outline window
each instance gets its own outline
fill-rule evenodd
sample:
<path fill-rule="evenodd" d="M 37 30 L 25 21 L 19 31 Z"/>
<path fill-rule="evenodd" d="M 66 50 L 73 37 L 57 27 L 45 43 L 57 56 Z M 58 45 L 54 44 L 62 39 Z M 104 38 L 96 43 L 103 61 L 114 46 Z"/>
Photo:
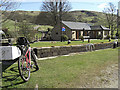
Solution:
<path fill-rule="evenodd" d="M 84 31 L 83 34 L 84 36 L 88 36 L 88 31 Z"/>

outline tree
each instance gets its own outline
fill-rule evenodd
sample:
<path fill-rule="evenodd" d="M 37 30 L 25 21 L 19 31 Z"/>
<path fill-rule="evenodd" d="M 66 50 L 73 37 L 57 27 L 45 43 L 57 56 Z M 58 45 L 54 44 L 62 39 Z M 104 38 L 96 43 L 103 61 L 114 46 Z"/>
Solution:
<path fill-rule="evenodd" d="M 21 22 L 20 22 L 18 26 L 19 26 L 19 33 L 20 35 L 25 37 L 31 42 L 35 36 L 35 31 L 32 25 L 26 21 L 25 20 Z"/>
<path fill-rule="evenodd" d="M 49 22 L 54 26 L 60 21 L 62 20 L 62 19 L 67 13 L 71 8 L 71 7 L 70 3 L 66 0 L 47 0 L 43 2 L 41 10 L 48 13 L 47 14 L 46 16 L 45 14 L 45 19 Z M 41 14 L 43 14 L 42 12 Z M 38 18 L 37 19 L 38 21 Z"/>
<path fill-rule="evenodd" d="M 14 0 L 1 0 L 0 3 L 0 17 L 2 17 L 2 19 L 0 19 L 0 24 L 4 22 L 10 17 L 12 17 L 11 12 L 7 13 L 7 11 L 11 11 L 16 9 L 20 4 L 17 2 L 12 1 Z M 3 15 L 4 13 L 4 17 Z"/>
<path fill-rule="evenodd" d="M 106 18 L 107 20 L 108 26 L 111 30 L 111 37 L 113 37 L 115 28 L 116 28 L 116 21 L 117 19 L 115 15 L 114 15 L 116 11 L 116 6 L 114 4 L 110 3 L 109 2 L 108 7 L 104 8 L 103 12 L 106 14 Z"/>

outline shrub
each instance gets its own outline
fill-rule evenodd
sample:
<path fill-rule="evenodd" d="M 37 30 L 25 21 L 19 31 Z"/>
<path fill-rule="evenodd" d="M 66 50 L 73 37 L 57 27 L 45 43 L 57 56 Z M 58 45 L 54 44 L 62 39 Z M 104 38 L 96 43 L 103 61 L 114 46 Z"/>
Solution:
<path fill-rule="evenodd" d="M 106 39 L 109 39 L 110 37 L 110 35 L 107 35 Z"/>
<path fill-rule="evenodd" d="M 62 40 L 64 41 L 68 40 L 68 36 L 66 35 L 62 35 Z"/>
<path fill-rule="evenodd" d="M 51 40 L 51 35 L 46 35 L 46 40 L 49 40 L 47 41 Z"/>
<path fill-rule="evenodd" d="M 102 38 L 100 33 L 97 37 L 97 39 L 101 39 Z"/>
<path fill-rule="evenodd" d="M 115 37 L 111 37 L 111 39 L 117 39 Z"/>
<path fill-rule="evenodd" d="M 17 38 L 18 34 L 18 32 L 12 31 L 8 31 L 8 34 L 6 34 L 7 36 L 7 38 Z"/>
<path fill-rule="evenodd" d="M 23 21 L 18 24 L 19 28 L 19 32 L 20 36 L 23 36 L 27 38 L 29 42 L 32 42 L 34 37 L 35 37 L 36 31 L 34 29 L 32 24 L 27 22 L 28 21 L 23 20 L 25 21 Z"/>
<path fill-rule="evenodd" d="M 48 33 L 45 35 L 45 39 L 43 39 L 49 41 L 52 40 L 51 35 L 51 30 L 52 29 L 48 28 Z"/>
<path fill-rule="evenodd" d="M 80 36 L 79 39 L 84 40 L 83 36 Z"/>

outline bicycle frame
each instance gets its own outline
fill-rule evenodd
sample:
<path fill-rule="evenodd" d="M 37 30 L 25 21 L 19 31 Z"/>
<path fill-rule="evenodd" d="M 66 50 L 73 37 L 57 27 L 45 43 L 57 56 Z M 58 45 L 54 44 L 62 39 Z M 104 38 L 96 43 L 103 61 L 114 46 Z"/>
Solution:
<path fill-rule="evenodd" d="M 31 65 L 31 48 L 29 47 L 27 50 L 25 54 L 26 60 L 27 63 L 26 63 L 26 68 L 30 68 Z M 28 63 L 30 63 L 28 64 Z M 28 56 L 29 55 L 29 56 Z M 30 64 L 30 65 L 29 65 Z"/>
<path fill-rule="evenodd" d="M 21 77 L 25 82 L 29 80 L 30 78 L 30 72 L 31 70 L 29 69 L 32 69 L 34 64 L 37 65 L 36 66 L 36 70 L 39 70 L 39 68 L 37 64 L 35 56 L 29 44 L 29 43 L 26 38 L 22 37 L 19 37 L 17 41 L 18 48 L 21 50 L 21 56 L 19 57 L 18 64 L 18 69 Z M 33 65 L 32 60 L 34 63 Z"/>

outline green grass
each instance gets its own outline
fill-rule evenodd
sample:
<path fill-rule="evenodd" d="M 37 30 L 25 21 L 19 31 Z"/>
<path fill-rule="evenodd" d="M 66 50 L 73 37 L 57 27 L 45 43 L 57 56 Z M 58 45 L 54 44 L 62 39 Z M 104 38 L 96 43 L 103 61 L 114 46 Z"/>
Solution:
<path fill-rule="evenodd" d="M 11 20 L 8 20 L 2 24 L 2 28 L 8 28 L 10 32 L 11 31 L 14 31 L 15 29 L 15 21 Z M 39 28 L 40 30 L 47 31 L 49 27 L 51 30 L 53 27 L 49 25 L 40 25 Z M 32 24 L 34 28 L 35 27 L 39 25 Z M 16 28 L 19 29 L 19 28 L 16 24 Z M 20 22 L 16 23 L 19 24 L 19 23 Z"/>
<path fill-rule="evenodd" d="M 2 24 L 2 28 L 8 28 L 9 31 L 14 31 L 15 29 L 15 22 L 12 20 L 8 20 Z M 18 28 L 17 25 L 16 27 Z"/>
<path fill-rule="evenodd" d="M 80 54 L 78 54 L 70 56 L 60 56 L 56 58 L 50 60 L 50 59 L 42 61 L 38 61 L 38 64 L 41 70 L 34 72 L 31 73 L 31 77 L 29 81 L 27 82 L 23 82 L 19 75 L 17 68 L 17 64 L 15 64 L 8 68 L 3 72 L 3 76 L 2 83 L 3 87 L 12 88 L 35 88 L 36 84 L 37 84 L 39 88 L 74 88 L 79 87 L 87 84 L 88 82 L 90 85 L 95 78 L 95 77 L 100 75 L 100 71 L 104 69 L 108 66 L 113 64 L 118 63 L 118 49 L 105 49 L 107 50 L 103 50 L 92 52 L 88 52 Z"/>
<path fill-rule="evenodd" d="M 89 42 L 87 41 L 83 41 L 85 42 L 79 41 L 71 41 L 71 44 L 67 45 L 67 41 L 63 42 L 58 42 L 52 41 L 54 42 L 39 42 L 32 44 L 31 43 L 31 47 L 45 47 L 58 46 L 65 46 L 76 45 L 87 44 Z M 110 41 L 108 40 L 91 40 L 90 44 L 91 43 L 99 43 L 103 42 L 104 43 L 108 43 Z M 111 42 L 114 41 L 113 39 Z"/>

